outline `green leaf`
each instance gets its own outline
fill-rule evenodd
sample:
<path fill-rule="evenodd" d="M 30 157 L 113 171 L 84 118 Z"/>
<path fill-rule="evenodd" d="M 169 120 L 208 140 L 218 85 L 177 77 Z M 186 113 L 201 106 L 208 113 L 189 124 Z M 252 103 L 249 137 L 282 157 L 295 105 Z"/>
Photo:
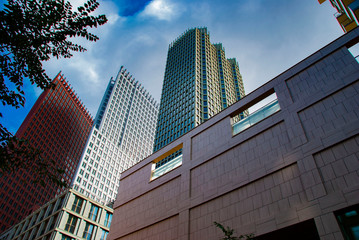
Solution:
<path fill-rule="evenodd" d="M 61 58 L 71 58 L 74 52 L 83 52 L 87 50 L 83 47 L 66 39 L 76 36 L 84 37 L 90 41 L 97 41 L 98 37 L 88 32 L 88 28 L 100 26 L 106 23 L 107 19 L 105 15 L 89 16 L 100 4 L 95 0 L 91 0 L 73 11 L 70 2 L 59 0 L 8 0 L 0 11 L 0 101 L 4 106 L 8 105 L 17 108 L 24 106 L 25 102 L 24 81 L 28 81 L 42 89 L 55 88 L 53 84 L 43 68 L 43 62 L 48 60 L 52 57 Z M 52 171 L 47 171 L 46 161 L 37 150 L 30 147 L 23 141 L 12 136 L 5 127 L 0 124 L 0 174 L 10 173 L 31 163 L 36 164 L 39 175 L 44 174 L 50 179 L 60 184 L 64 184 L 58 179 L 62 169 L 57 169 L 56 164 L 48 165 L 54 167 Z M 39 185 L 44 183 L 43 179 L 38 180 Z"/>

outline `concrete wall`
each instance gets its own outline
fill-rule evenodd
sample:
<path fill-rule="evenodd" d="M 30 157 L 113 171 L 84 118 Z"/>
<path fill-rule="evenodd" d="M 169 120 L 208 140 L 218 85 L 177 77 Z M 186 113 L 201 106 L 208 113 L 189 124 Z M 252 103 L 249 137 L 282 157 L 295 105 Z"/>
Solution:
<path fill-rule="evenodd" d="M 359 39 L 359 29 L 357 28 L 312 55 L 177 140 L 147 158 L 122 174 L 109 239 L 217 239 L 222 236 L 220 230 L 213 225 L 214 220 L 235 229 L 237 235 L 252 233 L 258 236 L 310 219 L 314 219 L 320 239 L 343 239 L 340 229 L 333 212 L 359 202 L 359 65 L 346 48 Z M 232 136 L 231 118 L 274 90 L 277 95 L 281 110 L 237 135 Z M 183 142 L 183 162 L 181 166 L 151 182 L 151 168 L 153 161 Z"/>

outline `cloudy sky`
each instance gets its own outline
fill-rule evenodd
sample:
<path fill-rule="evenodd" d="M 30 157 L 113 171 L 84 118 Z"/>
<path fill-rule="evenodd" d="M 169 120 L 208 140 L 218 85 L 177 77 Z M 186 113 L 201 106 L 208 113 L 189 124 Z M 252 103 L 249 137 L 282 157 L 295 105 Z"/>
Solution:
<path fill-rule="evenodd" d="M 187 29 L 195 27 L 207 27 L 210 33 L 211 43 L 221 42 L 226 50 L 226 57 L 231 58 L 235 57 L 239 63 L 247 94 L 340 36 L 343 32 L 333 16 L 335 10 L 328 1 L 319 6 L 318 0 L 159 0 L 99 0 L 100 4 L 97 14 L 105 14 L 110 19 L 108 23 L 91 31 L 101 37 L 97 43 L 80 41 L 89 51 L 77 54 L 70 59 L 51 60 L 43 64 L 48 74 L 52 79 L 60 70 L 73 87 L 75 91 L 94 117 L 110 77 L 115 77 L 122 64 L 150 93 L 158 102 L 160 98 L 165 67 L 168 45 Z M 0 108 L 4 116 L 1 121 L 11 132 L 15 133 L 39 95 L 42 91 L 31 86 L 26 86 L 26 107 L 16 110 L 12 108 Z M 72 4 L 77 7 L 82 0 L 72 0 Z"/>

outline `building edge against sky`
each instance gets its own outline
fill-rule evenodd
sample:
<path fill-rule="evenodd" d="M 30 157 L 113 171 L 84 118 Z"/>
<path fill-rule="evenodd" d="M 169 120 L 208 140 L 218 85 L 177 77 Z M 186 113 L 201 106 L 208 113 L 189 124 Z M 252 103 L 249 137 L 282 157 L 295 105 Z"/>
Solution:
<path fill-rule="evenodd" d="M 158 112 L 158 105 L 152 96 L 139 84 L 122 65 L 115 79 L 111 78 L 108 85 L 96 116 L 94 126 L 90 134 L 75 175 L 72 182 L 72 187 L 81 193 L 103 204 L 114 201 L 116 197 L 121 172 L 135 164 L 152 153 L 155 128 Z"/>
<path fill-rule="evenodd" d="M 359 28 L 355 28 L 252 92 L 242 99 L 121 174 L 118 197 L 114 205 L 114 213 L 109 240 L 122 239 L 207 239 L 219 239 L 222 233 L 213 223 L 215 221 L 234 229 L 237 235 L 254 233 L 257 239 L 324 239 L 353 239 L 359 226 L 359 117 L 359 64 L 347 49 L 359 42 Z M 235 124 L 233 118 L 242 111 L 274 94 L 278 98 Z M 163 163 L 159 168 L 154 167 L 173 154 L 172 160 Z"/>
<path fill-rule="evenodd" d="M 76 190 L 102 204 L 107 204 L 113 202 L 116 196 L 121 172 L 152 153 L 155 128 L 159 106 L 154 99 L 122 66 L 115 80 L 111 77 L 94 121 L 62 75 L 58 74 L 54 81 L 58 86 L 54 90 L 45 90 L 40 96 L 17 133 L 18 137 L 29 137 L 35 147 L 41 146 L 47 156 L 52 156 L 56 153 L 58 164 L 66 170 L 63 178 Z M 30 213 L 38 208 L 56 194 L 60 194 L 61 190 L 52 185 L 43 190 L 41 187 L 29 188 L 28 184 L 21 184 L 18 179 L 30 180 L 31 170 L 25 171 L 21 170 L 17 174 L 0 178 L 1 188 L 1 223 L 2 231 L 11 226 Z M 83 113 L 86 121 L 79 117 Z M 70 155 L 77 153 L 76 157 Z M 82 143 L 81 147 L 76 143 Z M 76 137 L 79 133 L 83 134 Z"/>
<path fill-rule="evenodd" d="M 206 26 L 202 28 L 193 28 L 186 31 L 174 41 L 169 46 L 163 84 L 159 114 L 156 132 L 154 151 L 160 149 L 232 104 L 242 98 L 245 94 L 242 79 L 236 58 L 226 59 L 224 48 L 221 43 L 213 44 L 210 41 L 210 36 Z"/>
<path fill-rule="evenodd" d="M 334 15 L 344 32 L 346 32 L 350 31 L 356 27 L 359 26 L 359 0 L 330 0 L 331 5 L 338 11 Z M 318 0 L 320 4 L 321 4 L 327 0 Z"/>
<path fill-rule="evenodd" d="M 16 137 L 28 139 L 30 145 L 43 151 L 42 157 L 47 158 L 56 163 L 56 166 L 65 170 L 64 174 L 59 177 L 70 185 L 79 161 L 89 133 L 93 124 L 93 120 L 89 113 L 73 90 L 70 84 L 65 80 L 64 76 L 60 73 L 52 80 L 57 86 L 53 89 L 46 89 L 39 97 L 16 133 Z M 47 182 L 45 186 L 31 183 L 31 181 L 35 180 L 36 172 L 34 173 L 30 167 L 25 169 L 20 169 L 15 173 L 10 175 L 6 174 L 0 177 L 0 223 L 2 231 L 16 223 L 31 212 L 45 203 L 56 195 L 60 193 L 61 189 L 51 182 Z"/>

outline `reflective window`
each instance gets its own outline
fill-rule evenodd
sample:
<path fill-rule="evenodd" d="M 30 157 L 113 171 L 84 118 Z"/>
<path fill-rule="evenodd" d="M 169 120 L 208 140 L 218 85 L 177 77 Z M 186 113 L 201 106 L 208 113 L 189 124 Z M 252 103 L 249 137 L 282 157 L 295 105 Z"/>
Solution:
<path fill-rule="evenodd" d="M 83 238 L 87 240 L 91 240 L 92 238 L 93 231 L 94 229 L 94 225 L 91 224 L 87 222 L 86 223 L 85 229 L 83 234 Z"/>
<path fill-rule="evenodd" d="M 96 220 L 98 213 L 99 207 L 95 205 L 91 204 L 91 210 L 90 208 L 89 218 L 94 221 L 96 221 Z"/>
<path fill-rule="evenodd" d="M 108 212 L 106 212 L 106 215 L 104 225 L 109 228 L 110 228 L 111 223 L 112 219 L 112 214 Z"/>
<path fill-rule="evenodd" d="M 71 233 L 74 233 L 76 225 L 78 218 L 70 214 L 69 215 L 67 222 L 65 226 L 65 231 L 67 231 Z"/>

